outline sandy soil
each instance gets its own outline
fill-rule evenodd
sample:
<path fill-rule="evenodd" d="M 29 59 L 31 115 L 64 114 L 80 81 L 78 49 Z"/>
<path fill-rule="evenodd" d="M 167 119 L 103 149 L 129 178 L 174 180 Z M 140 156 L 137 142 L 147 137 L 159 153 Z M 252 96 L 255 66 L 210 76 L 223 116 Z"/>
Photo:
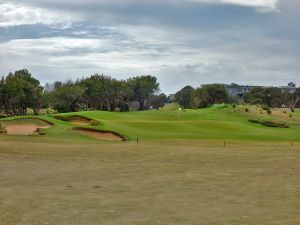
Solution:
<path fill-rule="evenodd" d="M 78 133 L 83 134 L 81 135 L 86 135 L 99 140 L 117 141 L 121 141 L 124 140 L 120 137 L 112 133 L 104 133 L 95 131 L 79 130 L 74 130 Z"/>
<path fill-rule="evenodd" d="M 7 134 L 14 135 L 38 135 L 37 129 L 38 130 L 40 128 L 49 128 L 52 126 L 50 125 L 43 126 L 31 125 L 8 125 L 5 129 L 7 133 Z"/>
<path fill-rule="evenodd" d="M 90 121 L 80 120 L 72 120 L 74 121 L 70 121 L 73 125 L 80 126 L 85 126 L 90 125 Z"/>

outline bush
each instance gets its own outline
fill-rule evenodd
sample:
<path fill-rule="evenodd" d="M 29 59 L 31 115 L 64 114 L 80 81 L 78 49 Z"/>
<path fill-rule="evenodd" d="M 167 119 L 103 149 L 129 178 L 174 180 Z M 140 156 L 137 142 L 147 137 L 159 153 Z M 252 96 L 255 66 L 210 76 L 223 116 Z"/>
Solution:
<path fill-rule="evenodd" d="M 267 112 L 268 114 L 272 114 L 271 108 L 267 106 L 263 106 L 263 110 Z"/>

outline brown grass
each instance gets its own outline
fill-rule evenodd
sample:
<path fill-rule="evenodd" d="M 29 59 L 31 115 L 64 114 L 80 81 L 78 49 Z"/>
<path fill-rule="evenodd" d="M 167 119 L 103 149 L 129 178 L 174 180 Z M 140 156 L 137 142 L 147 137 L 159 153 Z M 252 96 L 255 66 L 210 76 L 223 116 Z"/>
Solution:
<path fill-rule="evenodd" d="M 269 143 L 243 142 L 229 143 L 227 148 L 220 147 L 222 143 L 190 141 L 133 143 L 106 143 L 95 141 L 63 141 L 45 137 L 28 139 L 28 137 L 0 136 L 0 225 L 65 224 L 79 225 L 86 224 L 116 225 L 120 224 L 133 225 L 191 225 L 198 224 L 263 225 L 267 224 L 290 225 L 300 224 L 300 197 L 299 193 L 300 179 L 300 146 L 289 147 L 287 143 Z"/>

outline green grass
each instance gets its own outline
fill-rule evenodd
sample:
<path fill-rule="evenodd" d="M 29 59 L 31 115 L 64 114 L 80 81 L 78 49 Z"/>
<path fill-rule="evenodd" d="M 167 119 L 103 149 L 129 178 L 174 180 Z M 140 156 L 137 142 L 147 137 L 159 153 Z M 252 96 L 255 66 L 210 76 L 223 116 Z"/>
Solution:
<path fill-rule="evenodd" d="M 133 140 L 139 136 L 139 144 L 133 141 L 123 142 L 98 141 L 74 132 L 72 124 L 54 118 L 50 115 L 40 116 L 55 124 L 52 128 L 44 130 L 47 136 L 18 136 L 0 135 L 0 225 L 7 225 L 62 225 L 66 224 L 79 225 L 83 224 L 90 225 L 98 224 L 109 225 L 197 225 L 241 225 L 265 225 L 269 224 L 288 225 L 300 224 L 300 195 L 299 191 L 300 181 L 300 127 L 296 124 L 300 116 L 299 110 L 294 113 L 291 128 L 270 128 L 248 122 L 254 115 L 234 112 L 232 108 L 219 106 L 206 109 L 181 111 L 171 110 L 117 113 L 107 112 L 82 112 L 63 115 L 82 115 L 99 121 L 100 125 L 93 128 L 111 130 L 124 134 Z M 276 120 L 278 115 L 270 115 L 269 119 Z M 290 144 L 291 139 L 297 140 L 292 147 Z M 15 122 L 16 117 L 8 119 Z M 226 140 L 226 148 L 222 145 Z"/>
<path fill-rule="evenodd" d="M 134 141 L 137 137 L 142 140 L 186 139 L 207 140 L 237 140 L 260 141 L 284 141 L 295 140 L 300 141 L 300 125 L 292 123 L 290 128 L 286 129 L 265 127 L 261 125 L 252 123 L 248 121 L 251 116 L 238 113 L 234 113 L 232 109 L 220 106 L 205 109 L 180 111 L 176 110 L 158 110 L 138 112 L 103 112 L 93 111 L 65 114 L 63 116 L 72 115 L 81 115 L 95 120 L 101 122 L 95 128 L 115 131 L 128 137 L 130 139 Z M 56 120 L 51 116 L 41 117 L 55 123 L 56 126 L 46 131 L 50 137 L 67 137 L 73 139 L 81 138 L 86 140 L 86 137 L 81 137 L 71 130 L 72 126 L 70 123 Z M 297 111 L 293 117 L 294 121 L 300 120 L 300 115 Z M 268 119 L 276 120 L 275 116 Z"/>

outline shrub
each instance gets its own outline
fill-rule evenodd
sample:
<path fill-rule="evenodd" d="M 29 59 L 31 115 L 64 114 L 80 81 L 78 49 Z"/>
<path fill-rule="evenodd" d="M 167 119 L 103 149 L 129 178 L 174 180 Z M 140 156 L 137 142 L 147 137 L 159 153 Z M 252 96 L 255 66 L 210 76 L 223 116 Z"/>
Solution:
<path fill-rule="evenodd" d="M 271 108 L 267 106 L 263 106 L 263 110 L 265 110 L 268 114 L 272 114 Z"/>

